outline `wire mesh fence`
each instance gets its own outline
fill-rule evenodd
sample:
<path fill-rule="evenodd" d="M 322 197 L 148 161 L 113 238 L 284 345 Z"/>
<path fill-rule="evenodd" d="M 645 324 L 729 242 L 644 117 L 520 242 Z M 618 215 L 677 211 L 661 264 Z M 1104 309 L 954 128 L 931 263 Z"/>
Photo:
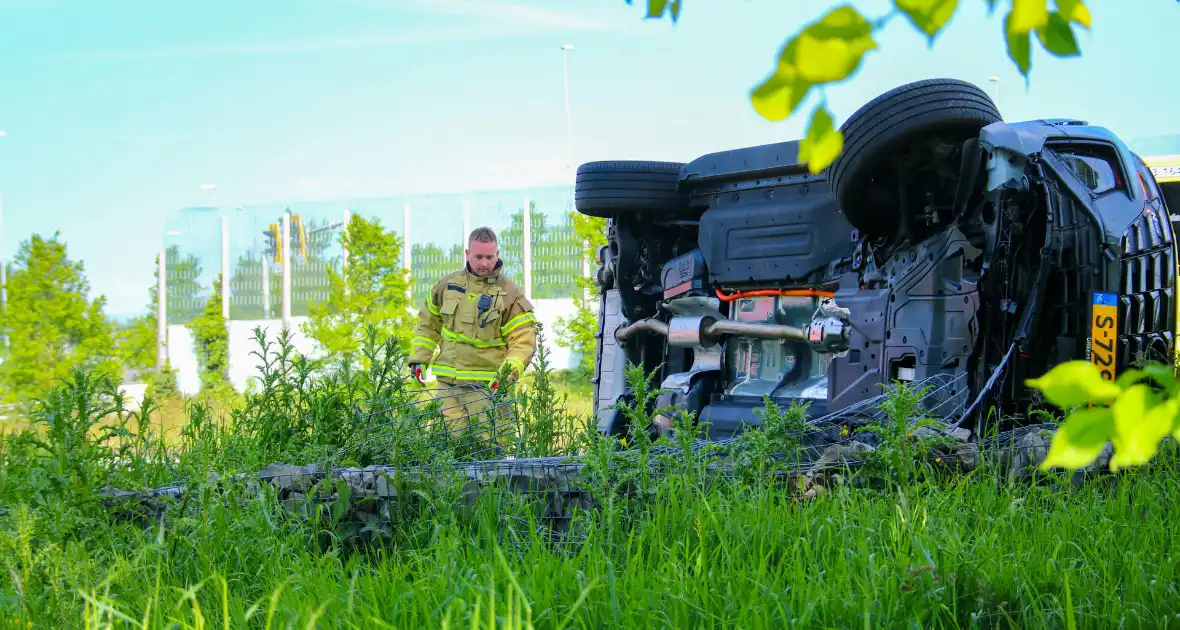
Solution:
<path fill-rule="evenodd" d="M 370 412 L 364 438 L 312 464 L 273 464 L 255 473 L 214 480 L 246 492 L 271 496 L 284 512 L 360 545 L 386 539 L 398 528 L 437 508 L 469 515 L 481 501 L 494 500 L 502 545 L 519 547 L 540 542 L 555 549 L 574 549 L 596 525 L 604 491 L 621 493 L 619 504 L 644 503 L 640 486 L 691 471 L 704 483 L 732 483 L 750 479 L 749 447 L 742 437 L 716 441 L 696 440 L 687 448 L 658 443 L 648 450 L 610 448 L 605 457 L 601 442 L 589 452 L 561 457 L 521 457 L 527 426 L 519 414 L 519 400 L 482 387 L 466 385 L 429 388 L 417 399 Z M 920 407 L 928 413 L 949 412 L 947 417 L 911 431 L 930 442 L 910 455 L 937 470 L 957 472 L 987 469 L 1009 478 L 1031 477 L 1046 457 L 1056 424 L 1029 425 L 969 441 L 962 431 L 947 433 L 965 400 L 948 394 L 961 386 L 961 379 L 943 376 L 914 384 Z M 768 482 L 786 482 L 785 487 L 813 496 L 834 479 L 856 480 L 862 468 L 883 463 L 879 449 L 893 448 L 878 435 L 859 429 L 885 423 L 885 395 L 808 422 L 796 452 L 765 451 L 762 473 Z M 107 491 L 109 503 L 157 518 L 190 488 L 178 482 L 143 492 Z M 381 455 L 382 463 L 354 467 L 343 463 L 362 449 Z M 1111 454 L 1109 445 L 1096 462 L 1073 477 L 1105 471 Z"/>
<path fill-rule="evenodd" d="M 407 461 L 399 455 L 410 452 L 410 463 L 422 463 L 413 459 L 415 455 L 443 452 L 456 461 L 509 458 L 517 454 L 524 433 L 517 398 L 496 393 L 488 387 L 470 383 L 441 384 L 416 391 L 413 400 L 366 413 L 361 419 L 367 421 L 365 437 L 334 454 L 323 463 L 331 467 L 346 456 L 362 450 L 383 455 L 385 459 Z"/>

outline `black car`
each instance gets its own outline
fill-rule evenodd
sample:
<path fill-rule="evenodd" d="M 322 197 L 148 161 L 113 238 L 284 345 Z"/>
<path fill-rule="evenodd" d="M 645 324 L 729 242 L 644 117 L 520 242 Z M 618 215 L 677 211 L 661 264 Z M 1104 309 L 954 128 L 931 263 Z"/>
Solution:
<path fill-rule="evenodd" d="M 578 170 L 575 197 L 578 212 L 608 219 L 608 245 L 600 249 L 597 281 L 602 295 L 594 399 L 601 433 L 625 432 L 625 418 L 611 407 L 629 394 L 621 372 L 626 364 L 640 364 L 668 391 L 660 403 L 686 410 L 709 422 L 712 438 L 731 436 L 753 423 L 764 394 L 781 403 L 804 399 L 815 417 L 865 403 L 894 381 L 944 383 L 927 404 L 977 432 L 987 417 L 1019 422 L 1039 406 L 1036 394 L 1023 384 L 1063 361 L 1085 358 L 1100 366 L 1108 379 L 1138 361 L 1175 361 L 1177 250 L 1168 208 L 1150 169 L 1109 130 L 1069 119 L 1005 123 L 984 90 L 963 81 L 934 79 L 897 87 L 868 103 L 844 122 L 845 150 L 826 171 L 813 175 L 797 158 L 797 141 L 711 153 L 688 163 L 618 161 L 585 163 Z"/>

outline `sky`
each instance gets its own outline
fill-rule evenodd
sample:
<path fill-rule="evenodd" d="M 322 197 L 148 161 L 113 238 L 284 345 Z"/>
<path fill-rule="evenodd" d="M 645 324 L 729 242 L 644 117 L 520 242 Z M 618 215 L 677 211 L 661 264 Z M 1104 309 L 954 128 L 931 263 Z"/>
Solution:
<path fill-rule="evenodd" d="M 167 220 L 181 207 L 214 203 L 229 206 L 571 184 L 570 164 L 602 159 L 689 160 L 703 153 L 798 138 L 817 97 L 812 97 L 795 117 L 779 124 L 760 119 L 749 104 L 749 90 L 771 71 L 782 42 L 837 2 L 686 0 L 679 22 L 644 20 L 644 0 L 375 0 L 0 0 L 0 159 L 4 256 L 10 258 L 29 235 L 59 232 L 73 257 L 83 260 L 94 293 L 107 296 L 109 313 L 123 316 L 143 311 Z M 1180 86 L 1169 63 L 1180 50 L 1180 5 L 1174 0 L 1090 1 L 1094 27 L 1079 34 L 1083 57 L 1063 61 L 1035 48 L 1028 84 L 1005 54 L 1002 10 L 989 17 L 985 0 L 963 0 L 949 28 L 932 45 L 904 20 L 891 20 L 855 77 L 824 92 L 838 123 L 875 95 L 909 81 L 935 77 L 959 78 L 996 91 L 1006 120 L 1070 116 L 1108 127 L 1126 140 L 1180 133 Z M 561 45 L 575 46 L 567 53 L 572 145 L 567 144 Z M 868 16 L 886 15 L 890 1 L 853 1 Z"/>

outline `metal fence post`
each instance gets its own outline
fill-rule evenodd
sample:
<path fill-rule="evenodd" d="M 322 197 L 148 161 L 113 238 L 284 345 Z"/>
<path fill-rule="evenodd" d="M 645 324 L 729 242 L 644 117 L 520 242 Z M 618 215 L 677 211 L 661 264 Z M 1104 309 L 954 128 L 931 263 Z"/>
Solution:
<path fill-rule="evenodd" d="M 164 370 L 167 360 L 167 288 L 166 273 L 167 269 L 166 256 L 167 252 L 166 248 L 161 248 L 158 255 L 157 306 L 157 349 L 156 366 L 157 370 Z"/>
<path fill-rule="evenodd" d="M 289 331 L 291 323 L 291 260 L 292 256 L 290 244 L 291 215 L 288 209 L 282 216 L 281 255 L 282 266 L 281 305 L 282 328 Z"/>
<path fill-rule="evenodd" d="M 532 262 L 531 239 L 531 200 L 527 198 L 524 199 L 522 218 L 522 269 L 523 291 L 527 300 L 532 300 Z"/>
<path fill-rule="evenodd" d="M 227 216 L 223 215 L 221 218 L 221 284 L 220 288 L 222 304 L 222 317 L 229 320 L 230 308 L 229 300 L 230 268 L 229 224 Z"/>

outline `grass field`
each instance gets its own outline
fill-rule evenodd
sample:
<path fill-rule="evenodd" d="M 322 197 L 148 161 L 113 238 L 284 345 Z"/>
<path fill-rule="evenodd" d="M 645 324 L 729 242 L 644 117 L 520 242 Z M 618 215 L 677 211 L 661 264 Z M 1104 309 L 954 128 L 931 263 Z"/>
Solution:
<path fill-rule="evenodd" d="M 201 406 L 188 406 L 188 423 L 175 445 L 164 444 L 151 431 L 152 417 L 127 416 L 118 453 L 100 447 L 93 433 L 111 414 L 90 407 L 102 385 L 85 377 L 58 390 L 31 419 L 41 437 L 6 436 L 0 444 L 5 465 L 0 472 L 0 627 L 62 628 L 417 628 L 566 627 L 721 628 L 1164 628 L 1180 626 L 1178 523 L 1170 518 L 1180 497 L 1180 454 L 1171 443 L 1153 467 L 1095 479 L 1078 489 L 1058 480 L 1017 481 L 984 472 L 957 478 L 931 478 L 876 491 L 841 485 L 810 501 L 796 491 L 758 478 L 706 482 L 699 462 L 685 456 L 676 472 L 654 479 L 629 478 L 636 488 L 624 493 L 628 472 L 596 482 L 603 509 L 587 515 L 582 539 L 556 549 L 514 525 L 510 497 L 489 493 L 469 513 L 453 510 L 443 490 L 422 489 L 422 512 L 401 522 L 388 545 L 359 552 L 322 540 L 310 526 L 288 517 L 270 501 L 215 494 L 211 484 L 198 484 L 159 521 L 120 520 L 97 499 L 102 487 L 144 488 L 179 479 L 205 480 L 210 472 L 256 471 L 270 462 L 306 462 L 375 435 L 371 424 L 363 431 L 346 411 L 387 404 L 403 387 L 382 378 L 384 362 L 355 377 L 303 381 L 283 371 L 220 423 Z M 561 383 L 534 383 L 525 406 L 533 422 L 571 428 L 575 419 L 558 404 Z M 608 462 L 613 448 L 601 439 L 561 429 L 596 461 Z M 384 453 L 368 453 L 352 464 L 363 465 Z"/>

